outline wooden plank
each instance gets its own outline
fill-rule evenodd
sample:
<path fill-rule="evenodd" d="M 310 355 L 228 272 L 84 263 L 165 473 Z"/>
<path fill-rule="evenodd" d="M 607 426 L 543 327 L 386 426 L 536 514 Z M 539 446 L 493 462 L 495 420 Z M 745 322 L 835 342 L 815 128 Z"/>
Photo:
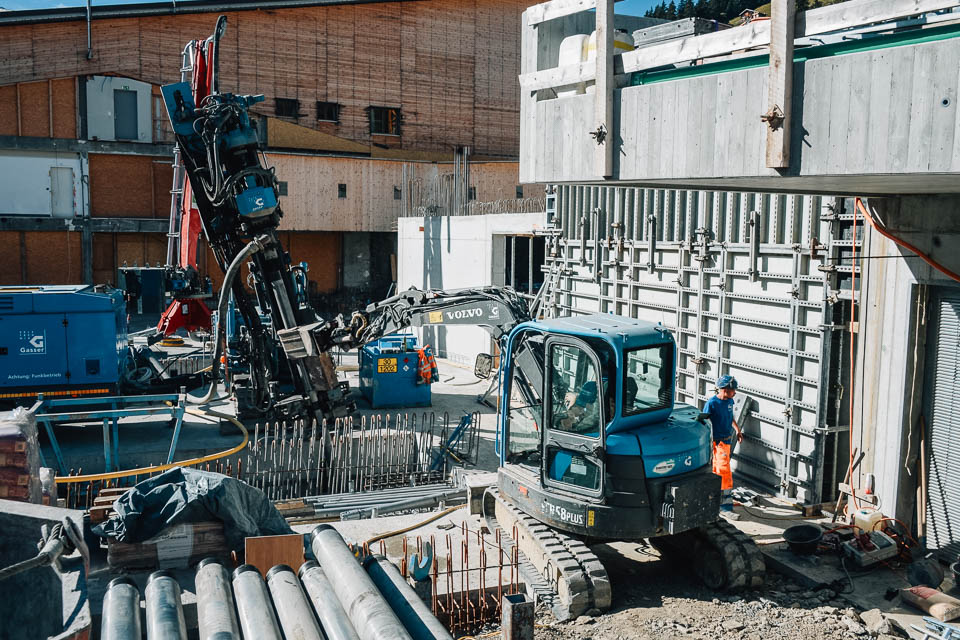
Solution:
<path fill-rule="evenodd" d="M 679 39 L 622 54 L 624 73 L 640 71 L 670 64 L 728 54 L 732 52 L 770 45 L 770 29 L 771 21 L 752 22 L 744 26 L 713 33 Z M 795 19 L 794 35 L 797 39 L 878 22 L 889 21 L 960 5 L 956 0 L 851 0 L 847 2 L 798 13 Z"/>
<path fill-rule="evenodd" d="M 792 104 L 792 82 L 795 3 L 791 0 L 773 0 L 771 6 L 769 67 L 767 112 L 766 166 L 770 168 L 788 168 L 790 163 L 790 140 Z"/>
<path fill-rule="evenodd" d="M 615 129 L 613 121 L 614 58 L 614 0 L 596 0 L 596 73 L 594 130 L 597 134 L 597 144 L 595 148 L 595 171 L 598 176 L 609 179 L 613 173 L 613 143 L 612 136 Z M 601 140 L 601 134 L 605 134 L 606 138 Z"/>
<path fill-rule="evenodd" d="M 297 571 L 304 561 L 303 535 L 299 534 L 251 537 L 245 539 L 245 563 L 255 566 L 264 577 L 269 569 L 279 564 L 285 564 Z"/>
<path fill-rule="evenodd" d="M 593 9 L 597 6 L 596 0 L 550 0 L 552 1 L 542 3 L 529 7 L 526 11 L 526 24 L 530 27 L 549 20 Z"/>

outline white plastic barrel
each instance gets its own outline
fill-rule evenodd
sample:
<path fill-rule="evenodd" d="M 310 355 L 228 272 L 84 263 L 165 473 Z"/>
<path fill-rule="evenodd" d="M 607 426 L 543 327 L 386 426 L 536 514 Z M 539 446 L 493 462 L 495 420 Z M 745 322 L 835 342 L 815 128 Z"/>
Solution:
<path fill-rule="evenodd" d="M 632 36 L 627 31 L 620 29 L 616 29 L 614 35 L 614 56 L 619 55 L 627 51 L 631 51 L 635 48 Z M 596 31 L 593 31 L 584 43 L 583 57 L 583 61 L 588 62 L 596 59 Z M 586 83 L 585 92 L 592 93 L 595 82 L 591 82 Z"/>
<path fill-rule="evenodd" d="M 583 61 L 583 57 L 586 50 L 586 42 L 589 37 L 585 34 L 574 34 L 563 39 L 560 44 L 558 66 L 577 64 Z M 557 96 L 561 97 L 585 93 L 584 83 L 578 83 L 575 85 L 570 85 L 556 89 Z"/>

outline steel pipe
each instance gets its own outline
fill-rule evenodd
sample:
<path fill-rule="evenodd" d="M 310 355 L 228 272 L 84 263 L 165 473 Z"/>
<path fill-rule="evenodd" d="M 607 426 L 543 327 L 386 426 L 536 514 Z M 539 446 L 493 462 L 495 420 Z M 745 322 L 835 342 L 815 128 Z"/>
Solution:
<path fill-rule="evenodd" d="M 346 611 L 361 640 L 413 640 L 373 582 L 360 565 L 338 532 L 330 525 L 319 525 L 313 530 L 311 546 L 315 556 L 329 579 L 341 604 Z"/>
<path fill-rule="evenodd" d="M 187 640 L 187 635 L 185 620 L 181 602 L 181 590 L 179 584 L 168 571 L 162 570 L 149 575 L 145 591 L 147 640 Z"/>
<path fill-rule="evenodd" d="M 330 640 L 359 640 L 357 633 L 324 572 L 315 561 L 310 560 L 304 563 L 298 571 L 301 582 L 312 602 L 324 632 Z"/>
<path fill-rule="evenodd" d="M 269 587 L 272 599 L 278 615 L 283 632 L 286 638 L 300 640 L 325 640 L 324 635 L 314 614 L 309 601 L 293 569 L 286 565 L 276 565 L 267 572 L 266 580 Z"/>
<path fill-rule="evenodd" d="M 200 640 L 241 640 L 240 631 L 235 613 L 229 573 L 220 562 L 213 558 L 206 558 L 199 563 L 195 578 L 199 635 Z"/>
<path fill-rule="evenodd" d="M 364 563 L 364 567 L 378 589 L 414 640 L 453 640 L 451 635 L 403 577 L 395 565 L 382 555 L 375 555 L 367 558 Z"/>
<path fill-rule="evenodd" d="M 140 593 L 135 583 L 127 576 L 112 579 L 107 588 L 102 605 L 102 620 L 100 636 L 101 640 L 140 640 L 141 634 Z"/>
<path fill-rule="evenodd" d="M 244 638 L 255 638 L 259 640 L 283 640 L 266 585 L 258 570 L 253 565 L 245 564 L 237 568 L 233 573 L 232 581 L 239 619 Z"/>

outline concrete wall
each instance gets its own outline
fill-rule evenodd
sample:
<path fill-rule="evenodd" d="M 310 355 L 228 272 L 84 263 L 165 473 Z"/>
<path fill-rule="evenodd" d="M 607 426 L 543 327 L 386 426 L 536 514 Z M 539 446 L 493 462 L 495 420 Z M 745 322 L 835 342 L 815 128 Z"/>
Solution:
<path fill-rule="evenodd" d="M 60 207 L 56 213 L 58 217 L 69 217 L 86 214 L 85 188 L 81 181 L 86 172 L 85 163 L 77 153 L 55 153 L 16 151 L 0 151 L 0 215 L 12 214 L 17 215 L 46 216 L 54 215 L 51 189 L 61 189 Z M 72 171 L 72 183 L 54 180 L 56 167 Z"/>
<path fill-rule="evenodd" d="M 954 282 L 919 259 L 914 254 L 871 230 L 866 233 L 863 255 L 877 258 L 864 260 L 865 268 L 860 290 L 861 307 L 858 338 L 860 344 L 856 383 L 853 445 L 866 453 L 857 478 L 860 485 L 866 473 L 874 473 L 884 513 L 909 523 L 915 521 L 920 427 L 919 420 L 923 410 L 926 343 L 929 320 L 927 303 L 933 286 L 960 287 L 960 283 Z M 960 245 L 960 197 L 903 197 L 887 202 L 874 200 L 869 202 L 893 235 L 906 240 L 955 272 L 960 272 L 960 257 L 955 249 Z"/>
<path fill-rule="evenodd" d="M 497 236 L 532 233 L 545 226 L 546 213 L 530 214 L 498 214 L 477 216 L 401 218 L 398 223 L 398 288 L 402 290 L 410 287 L 443 289 L 447 290 L 493 284 L 499 284 L 493 279 L 498 254 L 495 250 Z M 422 339 L 433 346 L 437 355 L 472 366 L 477 353 L 492 353 L 491 335 L 484 329 L 477 327 L 441 327 L 434 330 L 422 329 Z M 503 259 L 500 254 L 500 268 Z"/>
<path fill-rule="evenodd" d="M 87 80 L 85 88 L 86 96 L 86 119 L 87 139 L 117 140 L 115 133 L 114 90 L 134 91 L 137 95 L 137 137 L 134 142 L 153 142 L 152 88 L 150 84 L 122 77 L 92 76 Z"/>
<path fill-rule="evenodd" d="M 794 63 L 790 169 L 767 169 L 765 158 L 767 127 L 758 116 L 767 110 L 768 68 L 762 55 L 758 66 L 729 71 L 706 65 L 678 71 L 669 76 L 649 75 L 640 86 L 629 86 L 613 91 L 614 117 L 609 144 L 613 144 L 613 180 L 636 184 L 681 185 L 702 188 L 786 190 L 860 194 L 940 193 L 960 190 L 956 175 L 960 167 L 960 145 L 954 136 L 958 125 L 956 68 L 960 53 L 956 38 L 803 60 Z M 596 97 L 591 94 L 549 99 L 551 91 L 521 92 L 521 177 L 524 182 L 580 182 L 599 179 L 593 153 L 597 143 L 590 134 L 597 126 L 594 116 Z M 532 72 L 540 59 L 526 49 L 544 50 L 536 35 L 528 36 L 525 29 L 522 73 Z M 552 37 L 578 32 L 574 28 Z M 629 83 L 630 74 L 618 78 Z"/>
<path fill-rule="evenodd" d="M 0 582 L 0 635 L 6 640 L 30 640 L 58 635 L 68 624 L 73 628 L 81 628 L 90 624 L 91 617 L 85 587 L 78 585 L 76 591 L 69 590 L 52 567 L 42 567 L 29 570 Z M 37 556 L 36 542 L 41 538 L 41 526 L 45 524 L 52 526 L 68 516 L 80 525 L 82 512 L 4 500 L 0 500 L 0 568 Z M 76 580 L 76 561 L 69 559 L 65 568 L 73 570 L 68 579 Z"/>

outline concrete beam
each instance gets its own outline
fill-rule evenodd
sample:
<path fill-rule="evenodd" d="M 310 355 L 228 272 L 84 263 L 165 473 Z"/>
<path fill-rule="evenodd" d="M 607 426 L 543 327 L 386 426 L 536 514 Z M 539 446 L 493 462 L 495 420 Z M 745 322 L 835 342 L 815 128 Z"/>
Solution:
<path fill-rule="evenodd" d="M 0 151 L 25 151 L 91 153 L 126 155 L 173 156 L 173 144 L 161 143 L 144 143 L 105 141 L 89 141 L 73 139 L 2 135 L 0 139 Z"/>
<path fill-rule="evenodd" d="M 116 232 L 121 233 L 164 233 L 168 231 L 169 221 L 165 219 L 137 218 L 131 217 L 109 218 L 64 218 L 0 215 L 0 231 L 83 231 L 87 229 L 94 233 Z"/>
<path fill-rule="evenodd" d="M 960 254 L 956 249 L 960 244 L 960 195 L 921 195 L 896 198 L 869 199 L 865 203 L 875 222 L 892 236 L 913 246 L 933 261 L 956 273 L 960 273 Z M 949 277 L 923 263 L 911 249 L 898 245 L 899 252 L 907 259 L 912 271 L 920 282 L 950 281 Z"/>
<path fill-rule="evenodd" d="M 597 143 L 595 151 L 595 169 L 598 176 L 605 178 L 613 176 L 613 153 L 615 128 L 613 119 L 614 61 L 614 0 L 596 0 L 596 49 L 595 116 L 597 127 L 593 134 Z"/>

